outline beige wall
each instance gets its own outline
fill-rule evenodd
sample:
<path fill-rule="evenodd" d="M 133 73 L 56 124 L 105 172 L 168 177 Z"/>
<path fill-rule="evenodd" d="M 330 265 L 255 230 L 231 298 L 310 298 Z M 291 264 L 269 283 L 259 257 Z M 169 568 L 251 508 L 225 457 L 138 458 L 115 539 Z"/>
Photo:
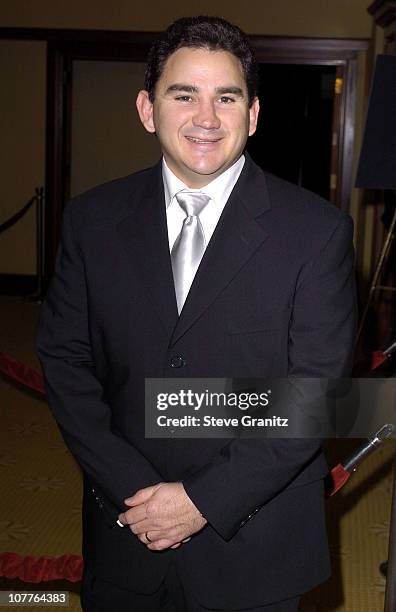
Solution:
<path fill-rule="evenodd" d="M 85 28 L 139 30 L 162 30 L 172 21 L 179 17 L 199 12 L 205 14 L 217 14 L 235 22 L 249 33 L 279 35 L 359 38 L 370 36 L 371 26 L 371 19 L 366 10 L 370 0 L 251 0 L 247 3 L 224 0 L 201 0 L 198 4 L 184 0 L 159 0 L 145 3 L 128 0 L 53 0 L 15 0 L 11 2 L 0 2 L 0 23 L 5 26 L 64 28 Z"/>
<path fill-rule="evenodd" d="M 370 38 L 372 21 L 367 12 L 368 0 L 250 0 L 248 5 L 221 0 L 200 0 L 199 7 L 184 0 L 170 0 L 153 3 L 136 3 L 129 0 L 56 0 L 14 0 L 14 2 L 0 2 L 0 26 L 18 27 L 73 28 L 139 30 L 161 30 L 177 17 L 198 12 L 221 15 L 241 26 L 249 34 L 320 37 Z M 35 186 L 43 184 L 44 176 L 45 74 L 45 44 L 39 43 L 2 41 L 0 45 L 2 81 L 6 95 L 0 97 L 0 127 L 5 135 L 2 150 L 4 161 L 0 167 L 0 176 L 2 187 L 0 205 L 0 221 L 19 209 L 30 196 Z M 35 273 L 34 235 L 35 231 L 33 212 L 0 238 L 0 273 Z M 74 192 L 79 192 L 97 181 L 93 165 L 101 162 L 97 159 L 89 170 L 84 165 L 91 146 L 89 142 L 79 142 L 74 141 L 76 154 L 86 159 L 74 162 Z M 125 133 L 113 134 L 111 145 L 114 149 L 112 166 L 106 169 L 108 179 L 134 170 L 134 161 L 131 157 L 131 167 L 118 166 L 117 147 L 128 147 L 127 136 L 132 128 L 134 112 L 132 100 L 128 97 L 131 106 L 128 126 Z M 363 53 L 359 61 L 359 93 L 356 135 L 359 144 L 363 117 L 363 98 L 366 61 Z M 357 218 L 359 205 L 358 194 L 354 192 L 352 196 L 352 215 Z M 152 153 L 155 142 L 151 138 L 149 157 Z M 138 136 L 145 137 L 141 128 Z"/>
<path fill-rule="evenodd" d="M 73 79 L 71 196 L 75 195 L 101 183 L 153 165 L 160 157 L 160 150 L 155 135 L 147 133 L 141 124 L 135 106 L 136 93 L 143 87 L 144 80 L 145 64 L 137 62 L 110 62 L 74 61 Z"/>
<path fill-rule="evenodd" d="M 0 132 L 1 136 L 0 159 L 0 224 L 21 209 L 34 193 L 35 187 L 44 185 L 45 112 L 45 68 L 46 44 L 41 42 L 9 41 L 0 41 L 0 64 L 1 84 L 0 107 Z M 36 266 L 35 235 L 35 210 L 32 208 L 18 223 L 8 230 L 0 234 L 0 273 L 35 274 Z"/>

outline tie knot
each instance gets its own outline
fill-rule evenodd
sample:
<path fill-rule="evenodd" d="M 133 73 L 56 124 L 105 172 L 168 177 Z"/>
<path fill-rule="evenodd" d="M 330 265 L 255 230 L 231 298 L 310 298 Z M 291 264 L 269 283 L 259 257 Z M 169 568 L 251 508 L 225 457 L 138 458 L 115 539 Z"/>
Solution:
<path fill-rule="evenodd" d="M 183 191 L 176 194 L 176 199 L 178 203 L 187 216 L 198 216 L 210 200 L 210 197 L 203 193 L 197 192 L 183 192 Z"/>

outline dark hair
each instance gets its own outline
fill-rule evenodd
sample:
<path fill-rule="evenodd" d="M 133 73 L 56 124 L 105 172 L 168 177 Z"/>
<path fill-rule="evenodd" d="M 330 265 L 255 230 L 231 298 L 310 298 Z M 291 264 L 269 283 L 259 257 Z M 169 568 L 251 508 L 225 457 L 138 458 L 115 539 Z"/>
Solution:
<path fill-rule="evenodd" d="M 246 35 L 236 26 L 219 17 L 209 16 L 197 16 L 178 19 L 153 43 L 148 56 L 148 62 L 145 77 L 145 88 L 148 92 L 150 100 L 154 102 L 156 85 L 161 76 L 169 56 L 182 47 L 201 48 L 216 51 L 228 51 L 240 60 L 245 78 L 248 93 L 249 107 L 257 94 L 258 69 L 255 57 Z"/>

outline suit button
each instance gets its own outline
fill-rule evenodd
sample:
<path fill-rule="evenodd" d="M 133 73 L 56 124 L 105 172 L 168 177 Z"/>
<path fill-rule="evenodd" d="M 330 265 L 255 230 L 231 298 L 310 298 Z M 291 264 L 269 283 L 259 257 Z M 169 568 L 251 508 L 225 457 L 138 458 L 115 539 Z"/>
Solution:
<path fill-rule="evenodd" d="M 178 355 L 174 355 L 176 356 L 172 356 L 170 362 L 170 366 L 173 368 L 180 368 L 186 365 L 186 363 L 182 356 Z"/>

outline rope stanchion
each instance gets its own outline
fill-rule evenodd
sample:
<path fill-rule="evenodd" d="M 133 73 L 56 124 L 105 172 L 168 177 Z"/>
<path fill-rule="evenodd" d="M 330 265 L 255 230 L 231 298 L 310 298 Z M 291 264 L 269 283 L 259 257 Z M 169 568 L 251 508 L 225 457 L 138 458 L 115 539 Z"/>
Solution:
<path fill-rule="evenodd" d="M 34 196 L 20 210 L 7 220 L 0 225 L 0 234 L 15 225 L 28 211 L 35 202 L 36 204 L 36 256 L 37 278 L 37 290 L 33 296 L 30 296 L 30 301 L 42 301 L 44 282 L 44 198 L 44 187 L 36 187 Z"/>
<path fill-rule="evenodd" d="M 38 301 L 42 301 L 43 291 L 44 269 L 44 195 L 44 191 L 43 187 L 36 188 L 36 198 L 37 202 L 36 211 L 36 222 L 37 228 L 36 245 L 37 267 L 37 294 L 36 296 Z"/>
<path fill-rule="evenodd" d="M 38 372 L 32 368 L 22 363 L 13 357 L 0 351 L 0 372 L 1 372 L 10 378 L 35 391 L 44 396 L 45 392 L 43 376 Z"/>
<path fill-rule="evenodd" d="M 83 567 L 83 560 L 81 556 L 69 554 L 58 556 L 46 556 L 37 557 L 32 555 L 22 556 L 16 553 L 10 552 L 0 553 L 0 576 L 10 579 L 18 578 L 25 582 L 36 583 L 54 580 L 66 580 L 70 582 L 77 582 L 82 579 Z"/>
<path fill-rule="evenodd" d="M 11 217 L 0 225 L 0 233 L 10 228 L 22 218 L 27 212 L 33 204 L 37 199 L 37 193 L 29 201 L 21 210 L 16 213 Z"/>

